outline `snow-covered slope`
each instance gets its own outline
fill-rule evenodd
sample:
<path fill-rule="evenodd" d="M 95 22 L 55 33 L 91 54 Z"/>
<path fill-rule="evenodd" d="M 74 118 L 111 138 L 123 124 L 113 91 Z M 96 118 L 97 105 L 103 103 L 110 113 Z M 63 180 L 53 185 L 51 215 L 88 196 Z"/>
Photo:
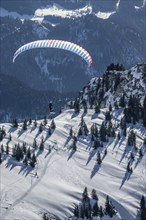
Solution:
<path fill-rule="evenodd" d="M 52 219 L 56 219 L 67 220 L 73 216 L 74 204 L 78 204 L 81 200 L 84 188 L 87 187 L 90 193 L 93 188 L 96 189 L 100 204 L 104 207 L 106 195 L 109 195 L 111 200 L 117 211 L 117 215 L 113 219 L 135 220 L 140 218 L 138 217 L 141 195 L 145 196 L 146 172 L 145 166 L 146 156 L 146 128 L 144 118 L 146 104 L 144 100 L 146 88 L 145 77 L 145 64 L 139 64 L 127 71 L 109 71 L 99 81 L 105 90 L 102 96 L 100 112 L 96 113 L 93 107 L 86 112 L 82 108 L 79 113 L 71 109 L 64 110 L 61 114 L 54 119 L 56 127 L 54 130 L 52 119 L 28 122 L 26 131 L 23 123 L 19 123 L 18 128 L 15 128 L 9 123 L 0 124 L 0 145 L 2 161 L 0 165 L 1 179 L 1 219 L 6 220 L 14 219 L 28 220 L 37 219 L 41 220 L 45 212 Z M 139 107 L 138 117 L 134 120 L 135 115 L 132 116 L 133 120 L 124 124 L 125 110 L 119 103 L 119 98 L 125 93 L 125 105 L 129 106 L 133 105 L 133 113 Z M 94 99 L 98 97 L 98 92 L 94 93 L 97 85 L 96 78 L 93 78 L 87 87 L 85 87 L 80 100 L 86 99 L 89 102 L 89 97 L 94 95 Z M 16 155 L 16 149 L 23 149 L 23 159 L 16 160 L 12 155 Z M 103 121 L 107 129 L 106 140 L 101 140 L 101 126 L 103 126 Z M 93 134 L 93 124 L 98 130 L 98 138 L 101 144 L 95 145 L 95 138 Z M 136 96 L 140 101 L 140 105 L 129 103 L 130 95 Z M 29 165 L 29 161 L 31 162 L 33 154 L 37 157 L 37 161 L 34 169 Z M 78 134 L 82 125 L 87 125 L 86 133 Z M 97 154 L 100 153 L 102 162 L 99 167 L 97 161 Z M 135 135 L 135 143 L 131 144 L 130 134 Z M 110 113 L 110 119 L 106 116 L 109 109 L 109 102 L 112 106 Z M 132 171 L 128 172 L 127 169 L 128 162 Z M 114 107 L 113 100 L 117 102 L 118 107 Z M 28 165 L 24 161 L 27 153 Z M 44 146 L 44 149 L 39 150 L 42 142 Z M 105 76 L 108 76 L 109 84 L 108 86 Z M 106 90 L 105 85 L 110 87 L 110 91 Z M 28 156 L 28 149 L 30 148 L 31 156 Z M 110 220 L 107 215 L 102 219 Z M 73 147 L 76 139 L 76 151 Z M 120 74 L 120 80 L 116 77 Z M 70 134 L 72 127 L 73 135 Z M 105 148 L 107 152 L 105 155 Z"/>
<path fill-rule="evenodd" d="M 8 220 L 14 218 L 23 220 L 30 219 L 42 219 L 42 213 L 46 212 L 53 216 L 57 216 L 56 219 L 68 219 L 73 215 L 72 210 L 74 206 L 81 198 L 81 193 L 86 185 L 90 191 L 95 188 L 99 197 L 102 206 L 105 202 L 106 194 L 109 195 L 119 213 L 117 219 L 136 219 L 139 203 L 141 196 L 145 194 L 145 156 L 139 159 L 138 151 L 136 152 L 133 147 L 126 147 L 127 138 L 121 137 L 121 140 L 110 138 L 108 143 L 104 143 L 104 147 L 94 150 L 91 146 L 89 138 L 85 137 L 78 138 L 77 145 L 77 151 L 75 152 L 70 149 L 72 141 L 69 137 L 69 130 L 72 126 L 74 132 L 77 133 L 82 116 L 84 115 L 82 110 L 79 114 L 75 114 L 73 110 L 65 110 L 62 114 L 55 118 L 56 128 L 52 135 L 48 137 L 48 128 L 50 121 L 41 134 L 33 124 L 28 127 L 27 131 L 23 131 L 20 123 L 18 130 L 13 129 L 10 124 L 3 124 L 7 134 L 1 143 L 5 146 L 9 138 L 9 132 L 11 132 L 12 139 L 9 143 L 10 148 L 15 144 L 24 142 L 31 147 L 35 138 L 38 144 L 44 136 L 45 143 L 45 148 L 42 154 L 37 149 L 34 154 L 37 154 L 37 164 L 35 168 L 31 170 L 30 166 L 25 166 L 22 162 L 18 162 L 10 156 L 3 154 L 3 161 L 1 165 L 1 207 L 2 219 Z M 89 129 L 93 122 L 100 126 L 105 117 L 106 108 L 102 110 L 97 116 L 93 110 L 89 110 L 84 119 Z M 137 135 L 137 149 L 144 148 L 143 141 L 146 136 L 146 129 L 139 123 L 133 128 Z M 132 164 L 133 171 L 132 175 L 126 173 L 126 168 L 131 152 L 135 154 L 135 159 Z M 113 111 L 113 118 L 112 122 L 117 125 L 123 114 L 121 111 Z M 96 155 L 99 150 L 103 159 L 102 165 L 99 169 L 96 162 Z M 103 156 L 105 147 L 108 152 L 105 157 Z M 49 145 L 55 146 L 49 153 Z M 129 124 L 127 131 L 134 127 Z M 116 133 L 121 129 L 117 126 Z M 34 175 L 37 171 L 37 176 Z"/>

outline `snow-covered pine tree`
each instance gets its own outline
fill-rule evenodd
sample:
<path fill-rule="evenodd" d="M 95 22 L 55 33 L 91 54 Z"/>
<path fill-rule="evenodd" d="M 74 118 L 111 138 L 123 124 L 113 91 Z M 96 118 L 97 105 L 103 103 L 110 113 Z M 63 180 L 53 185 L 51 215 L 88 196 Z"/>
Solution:
<path fill-rule="evenodd" d="M 23 130 L 27 130 L 27 120 L 25 119 L 23 123 L 23 127 L 22 125 Z"/>
<path fill-rule="evenodd" d="M 100 152 L 98 152 L 97 157 L 97 163 L 100 165 L 102 162 Z"/>
<path fill-rule="evenodd" d="M 56 127 L 56 125 L 54 119 L 51 121 L 50 128 L 54 130 Z"/>
<path fill-rule="evenodd" d="M 92 189 L 91 194 L 92 199 L 96 200 L 97 201 L 98 201 L 98 197 L 95 189 Z"/>

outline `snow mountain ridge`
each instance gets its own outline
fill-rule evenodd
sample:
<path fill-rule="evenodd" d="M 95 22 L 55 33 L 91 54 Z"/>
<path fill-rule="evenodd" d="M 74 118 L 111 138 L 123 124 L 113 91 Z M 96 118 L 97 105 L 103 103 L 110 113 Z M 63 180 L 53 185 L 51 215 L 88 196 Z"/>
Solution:
<path fill-rule="evenodd" d="M 142 103 L 146 94 L 146 63 L 139 63 L 133 67 L 128 70 L 106 70 L 102 77 L 96 77 L 91 79 L 90 81 L 83 89 L 79 94 L 79 101 L 82 107 L 84 101 L 87 101 L 88 107 L 90 107 L 89 98 L 91 96 L 96 97 L 93 104 L 91 105 L 95 105 L 99 100 L 100 91 L 97 91 L 97 89 L 102 82 L 102 80 L 106 81 L 106 83 L 105 83 L 107 86 L 102 93 L 101 103 L 103 107 L 109 107 L 109 105 L 114 106 L 114 103 L 119 103 L 121 97 L 124 96 L 126 104 L 127 103 L 128 103 L 130 96 L 134 96 L 140 99 Z"/>

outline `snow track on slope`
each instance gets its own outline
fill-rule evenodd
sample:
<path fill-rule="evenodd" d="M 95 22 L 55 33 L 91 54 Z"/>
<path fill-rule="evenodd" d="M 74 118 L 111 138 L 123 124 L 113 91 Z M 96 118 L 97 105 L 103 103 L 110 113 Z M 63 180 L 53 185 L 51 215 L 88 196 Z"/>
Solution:
<path fill-rule="evenodd" d="M 55 153 L 55 151 L 53 151 L 46 161 L 44 165 L 44 167 L 39 177 L 30 187 L 26 192 L 22 195 L 12 204 L 10 208 L 8 208 L 8 210 L 2 215 L 2 219 L 5 220 L 10 211 L 18 204 L 22 201 L 23 201 L 26 196 L 27 198 L 27 194 L 28 196 L 29 194 L 38 184 L 42 179 L 45 174 L 48 167 L 48 165 L 50 161 Z"/>

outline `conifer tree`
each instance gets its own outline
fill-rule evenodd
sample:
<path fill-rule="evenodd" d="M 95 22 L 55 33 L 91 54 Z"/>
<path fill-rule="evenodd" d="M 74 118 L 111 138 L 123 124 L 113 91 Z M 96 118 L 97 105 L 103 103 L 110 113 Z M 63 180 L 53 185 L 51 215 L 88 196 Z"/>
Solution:
<path fill-rule="evenodd" d="M 116 137 L 116 133 L 114 128 L 112 128 L 111 133 L 112 137 L 116 138 L 114 137 Z"/>
<path fill-rule="evenodd" d="M 123 130 L 123 134 L 126 138 L 127 134 L 127 127 L 125 126 Z"/>
<path fill-rule="evenodd" d="M 116 214 L 115 207 L 111 204 L 113 203 L 109 201 L 109 197 L 107 194 L 105 205 L 105 210 L 106 214 L 110 216 L 111 217 L 112 217 Z"/>
<path fill-rule="evenodd" d="M 51 129 L 55 129 L 56 127 L 56 125 L 53 119 L 51 122 L 50 128 L 51 126 Z"/>
<path fill-rule="evenodd" d="M 130 172 L 131 171 L 130 164 L 130 160 L 127 165 L 127 171 Z"/>
<path fill-rule="evenodd" d="M 77 142 L 77 137 L 75 136 L 73 136 L 73 141 Z"/>
<path fill-rule="evenodd" d="M 95 134 L 95 126 L 94 122 L 91 126 L 90 130 L 91 134 Z"/>
<path fill-rule="evenodd" d="M 134 155 L 132 151 L 130 155 L 131 160 L 134 160 Z"/>
<path fill-rule="evenodd" d="M 75 113 L 79 113 L 80 112 L 79 99 L 76 99 L 74 103 L 74 107 Z"/>
<path fill-rule="evenodd" d="M 95 127 L 94 134 L 97 139 L 99 137 L 99 133 L 98 128 L 95 124 Z"/>
<path fill-rule="evenodd" d="M 31 158 L 30 165 L 33 169 L 35 167 L 36 161 L 36 157 L 34 153 L 33 154 Z"/>
<path fill-rule="evenodd" d="M 135 132 L 132 131 L 134 130 L 131 130 L 128 136 L 128 145 L 131 146 L 136 146 L 136 136 Z"/>
<path fill-rule="evenodd" d="M 2 126 L 2 130 L 0 127 L 0 137 L 1 135 L 0 140 L 0 141 L 6 136 L 6 132 L 4 128 L 4 126 Z"/>
<path fill-rule="evenodd" d="M 92 217 L 98 216 L 99 208 L 97 202 L 95 202 L 92 209 Z"/>
<path fill-rule="evenodd" d="M 81 117 L 81 121 L 80 125 L 83 126 L 85 122 L 84 119 L 83 114 Z"/>
<path fill-rule="evenodd" d="M 70 137 L 74 136 L 73 135 L 73 130 L 71 126 L 69 133 Z"/>
<path fill-rule="evenodd" d="M 31 159 L 34 163 L 35 164 L 37 160 L 36 161 L 36 157 L 34 153 L 33 154 L 31 158 Z"/>
<path fill-rule="evenodd" d="M 42 138 L 39 148 L 41 152 L 42 151 L 44 150 L 44 142 Z"/>
<path fill-rule="evenodd" d="M 23 161 L 24 165 L 26 165 L 27 166 L 28 164 L 28 160 L 26 156 L 25 157 Z"/>
<path fill-rule="evenodd" d="M 28 147 L 26 155 L 29 160 L 31 158 L 31 154 L 30 147 Z"/>
<path fill-rule="evenodd" d="M 141 220 L 145 220 L 146 218 L 146 204 L 144 196 L 142 195 L 140 203 L 140 218 Z"/>
<path fill-rule="evenodd" d="M 145 220 L 146 218 L 146 206 L 145 208 L 141 210 L 141 216 L 140 214 L 141 220 Z"/>
<path fill-rule="evenodd" d="M 35 164 L 31 159 L 30 163 L 29 163 L 32 168 L 36 167 L 35 166 Z"/>
<path fill-rule="evenodd" d="M 74 217 L 77 217 L 78 219 L 79 215 L 79 209 L 78 205 L 75 205 L 74 212 Z"/>
<path fill-rule="evenodd" d="M 118 104 L 116 100 L 114 103 L 115 110 L 116 109 L 118 109 Z"/>
<path fill-rule="evenodd" d="M 144 98 L 143 105 L 145 111 L 146 109 L 146 95 Z"/>
<path fill-rule="evenodd" d="M 37 126 L 37 122 L 35 118 L 34 125 L 36 128 Z"/>
<path fill-rule="evenodd" d="M 128 102 L 128 107 L 132 107 L 133 109 L 134 105 L 134 99 L 132 95 L 131 94 Z"/>
<path fill-rule="evenodd" d="M 4 150 L 4 147 L 2 143 L 1 147 L 1 151 L 3 154 Z"/>
<path fill-rule="evenodd" d="M 85 136 L 86 134 L 86 137 L 89 131 L 85 122 L 84 123 L 82 126 Z"/>
<path fill-rule="evenodd" d="M 99 211 L 99 216 L 101 219 L 104 215 L 102 206 L 100 206 Z"/>
<path fill-rule="evenodd" d="M 45 127 L 47 125 L 48 121 L 47 122 L 47 118 L 48 117 L 44 116 L 44 121 L 43 122 Z"/>
<path fill-rule="evenodd" d="M 87 219 L 91 219 L 91 206 L 89 202 L 85 202 L 84 212 L 85 216 Z"/>
<path fill-rule="evenodd" d="M 106 133 L 107 135 L 105 124 L 104 126 L 104 122 L 103 122 L 100 128 L 100 135 L 101 141 L 105 142 L 106 140 Z"/>
<path fill-rule="evenodd" d="M 13 119 L 12 124 L 13 127 L 18 128 L 18 124 L 17 119 Z"/>
<path fill-rule="evenodd" d="M 93 148 L 96 149 L 101 146 L 100 143 L 99 139 L 97 138 L 96 138 L 93 143 Z"/>
<path fill-rule="evenodd" d="M 2 141 L 3 137 L 3 135 L 0 127 L 0 141 Z"/>
<path fill-rule="evenodd" d="M 86 114 L 88 109 L 86 104 L 84 107 L 84 113 Z"/>
<path fill-rule="evenodd" d="M 95 107 L 95 111 L 96 115 L 98 113 L 100 113 L 100 109 L 98 104 L 96 104 Z"/>
<path fill-rule="evenodd" d="M 47 213 L 43 213 L 43 218 L 42 216 L 43 220 L 49 220 L 48 216 L 47 218 Z"/>
<path fill-rule="evenodd" d="M 16 146 L 17 145 L 13 146 L 12 151 L 12 157 L 14 157 L 15 159 L 16 155 Z"/>
<path fill-rule="evenodd" d="M 84 133 L 82 133 L 82 128 L 80 127 L 78 131 L 78 136 L 80 136 Z"/>
<path fill-rule="evenodd" d="M 11 132 L 9 135 L 9 141 L 13 140 L 12 139 Z"/>
<path fill-rule="evenodd" d="M 143 126 L 146 127 L 146 110 L 144 110 L 143 119 Z"/>
<path fill-rule="evenodd" d="M 40 134 L 43 130 L 43 125 L 44 124 L 40 123 L 39 128 L 39 129 Z"/>
<path fill-rule="evenodd" d="M 30 117 L 29 122 L 30 126 L 32 123 L 32 119 Z"/>
<path fill-rule="evenodd" d="M 77 148 L 76 144 L 76 141 L 74 139 L 73 141 L 72 148 L 75 152 Z"/>
<path fill-rule="evenodd" d="M 25 141 L 24 143 L 23 141 L 22 149 L 24 154 L 26 154 L 27 150 Z"/>
<path fill-rule="evenodd" d="M 117 137 L 119 141 L 121 137 L 120 135 L 120 132 L 118 132 Z"/>
<path fill-rule="evenodd" d="M 105 117 L 106 121 L 111 120 L 111 118 L 110 111 L 106 111 Z"/>
<path fill-rule="evenodd" d="M 107 154 L 107 147 L 104 151 L 104 156 L 108 155 Z"/>
<path fill-rule="evenodd" d="M 23 152 L 19 144 L 19 142 L 16 148 L 16 160 L 21 161 L 19 160 L 23 159 Z"/>
<path fill-rule="evenodd" d="M 27 120 L 25 119 L 23 123 L 23 127 L 22 125 L 23 130 L 27 130 Z"/>
<path fill-rule="evenodd" d="M 39 148 L 38 147 L 36 139 L 34 139 L 33 144 L 33 148 L 35 149 Z"/>
<path fill-rule="evenodd" d="M 6 149 L 6 153 L 8 156 L 9 152 L 9 146 L 7 142 Z"/>
<path fill-rule="evenodd" d="M 48 129 L 48 135 L 51 136 L 52 132 L 50 126 Z"/>
<path fill-rule="evenodd" d="M 112 110 L 112 105 L 110 103 L 109 108 L 110 113 Z"/>
<path fill-rule="evenodd" d="M 123 107 L 122 108 L 126 106 L 125 99 L 125 95 L 123 94 L 121 98 L 120 96 L 119 105 L 119 106 Z"/>
<path fill-rule="evenodd" d="M 141 147 L 139 151 L 139 156 L 142 157 L 143 157 L 143 152 Z"/>
<path fill-rule="evenodd" d="M 20 147 L 20 160 L 22 160 L 24 156 L 23 149 L 24 148 Z"/>
<path fill-rule="evenodd" d="M 109 200 L 109 196 L 107 194 L 106 198 L 105 207 L 105 212 L 107 215 L 110 211 L 110 207 L 109 209 L 110 204 Z"/>
<path fill-rule="evenodd" d="M 82 195 L 82 202 L 89 201 L 88 192 L 87 187 L 85 187 L 85 188 Z"/>
<path fill-rule="evenodd" d="M 81 204 L 79 211 L 79 216 L 82 220 L 84 217 L 84 213 L 83 206 Z"/>
<path fill-rule="evenodd" d="M 92 200 L 93 199 L 95 200 L 98 201 L 98 197 L 95 189 L 93 189 L 91 193 Z"/>
<path fill-rule="evenodd" d="M 144 196 L 142 195 L 140 203 L 140 208 L 142 209 L 146 207 L 146 204 Z"/>
<path fill-rule="evenodd" d="M 100 153 L 98 151 L 97 158 L 97 163 L 100 165 L 102 162 Z"/>

